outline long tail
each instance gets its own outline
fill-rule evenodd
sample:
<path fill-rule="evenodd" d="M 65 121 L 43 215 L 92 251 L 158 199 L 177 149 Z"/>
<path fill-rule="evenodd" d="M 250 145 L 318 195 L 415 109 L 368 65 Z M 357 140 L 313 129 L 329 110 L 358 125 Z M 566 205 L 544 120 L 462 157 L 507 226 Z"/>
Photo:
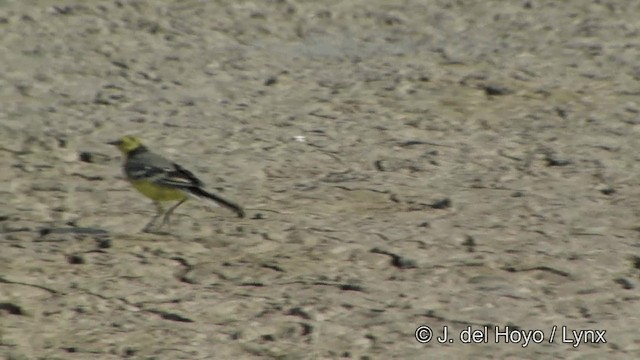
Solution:
<path fill-rule="evenodd" d="M 208 200 L 213 201 L 214 205 L 219 205 L 224 207 L 234 212 L 241 218 L 245 217 L 245 213 L 243 208 L 239 205 L 231 201 L 214 194 L 208 192 L 200 188 L 190 188 L 189 192 L 193 195 L 204 200 Z"/>

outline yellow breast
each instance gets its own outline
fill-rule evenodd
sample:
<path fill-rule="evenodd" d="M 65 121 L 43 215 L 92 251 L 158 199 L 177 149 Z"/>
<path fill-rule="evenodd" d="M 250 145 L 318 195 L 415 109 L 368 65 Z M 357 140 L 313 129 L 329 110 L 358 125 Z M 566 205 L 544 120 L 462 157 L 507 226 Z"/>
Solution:
<path fill-rule="evenodd" d="M 180 190 L 172 188 L 160 186 L 152 182 L 146 181 L 131 181 L 132 185 L 141 193 L 151 199 L 155 201 L 173 201 L 182 200 L 188 197 Z"/>

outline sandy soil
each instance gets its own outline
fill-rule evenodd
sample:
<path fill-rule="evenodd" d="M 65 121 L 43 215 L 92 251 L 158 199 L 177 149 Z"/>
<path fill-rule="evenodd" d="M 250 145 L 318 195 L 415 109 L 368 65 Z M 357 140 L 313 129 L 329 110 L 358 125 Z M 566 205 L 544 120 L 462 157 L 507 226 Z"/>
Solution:
<path fill-rule="evenodd" d="M 351 1 L 38 1 L 0 0 L 0 353 L 5 359 L 465 359 L 640 359 L 639 159 L 640 107 L 640 1 L 416 1 L 355 0 Z M 104 142 L 125 134 L 141 135 L 149 147 L 189 167 L 214 190 L 245 205 L 248 219 L 192 201 L 178 209 L 169 236 L 140 233 L 154 207 L 127 185 L 120 172 L 121 155 Z M 563 344 L 562 327 L 569 330 L 564 340 L 574 339 L 571 330 L 607 330 L 599 343 Z M 453 342 L 418 343 L 413 334 L 423 324 L 440 334 L 446 325 Z M 458 335 L 468 327 L 489 330 L 486 344 L 463 344 Z M 507 325 L 515 343 L 495 343 L 495 327 L 504 332 Z M 516 341 L 521 330 L 543 343 Z"/>

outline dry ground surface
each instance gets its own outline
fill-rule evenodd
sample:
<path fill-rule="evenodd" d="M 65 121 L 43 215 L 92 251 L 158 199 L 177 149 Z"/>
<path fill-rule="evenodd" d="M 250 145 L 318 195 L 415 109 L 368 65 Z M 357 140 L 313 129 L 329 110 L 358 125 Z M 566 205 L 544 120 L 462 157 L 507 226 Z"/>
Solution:
<path fill-rule="evenodd" d="M 364 0 L 342 1 L 138 1 L 0 0 L 0 358 L 11 359 L 592 359 L 640 359 L 639 141 L 640 125 L 640 1 L 534 1 Z M 249 213 L 247 219 L 191 201 L 179 208 L 168 235 L 140 233 L 155 209 L 129 187 L 120 172 L 121 154 L 104 143 L 125 134 L 140 134 L 149 146 L 198 174 L 211 189 L 243 204 Z M 495 343 L 493 329 L 542 330 L 544 343 Z M 571 345 L 562 341 L 561 328 L 606 330 L 606 343 Z M 448 328 L 454 342 L 421 344 L 413 336 L 419 325 Z M 468 326 L 478 329 L 489 328 L 487 344 L 463 345 L 457 335 Z M 553 325 L 560 327 L 553 343 L 548 342 Z"/>

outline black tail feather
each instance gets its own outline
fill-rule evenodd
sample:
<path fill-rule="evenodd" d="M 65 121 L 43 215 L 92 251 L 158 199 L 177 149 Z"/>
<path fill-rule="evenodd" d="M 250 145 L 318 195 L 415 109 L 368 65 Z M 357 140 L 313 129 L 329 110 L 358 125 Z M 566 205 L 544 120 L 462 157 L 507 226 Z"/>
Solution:
<path fill-rule="evenodd" d="M 231 201 L 214 194 L 208 192 L 200 188 L 195 187 L 188 190 L 195 196 L 207 198 L 224 207 L 230 210 L 235 212 L 240 218 L 244 218 L 245 214 L 244 209 L 239 205 Z"/>

